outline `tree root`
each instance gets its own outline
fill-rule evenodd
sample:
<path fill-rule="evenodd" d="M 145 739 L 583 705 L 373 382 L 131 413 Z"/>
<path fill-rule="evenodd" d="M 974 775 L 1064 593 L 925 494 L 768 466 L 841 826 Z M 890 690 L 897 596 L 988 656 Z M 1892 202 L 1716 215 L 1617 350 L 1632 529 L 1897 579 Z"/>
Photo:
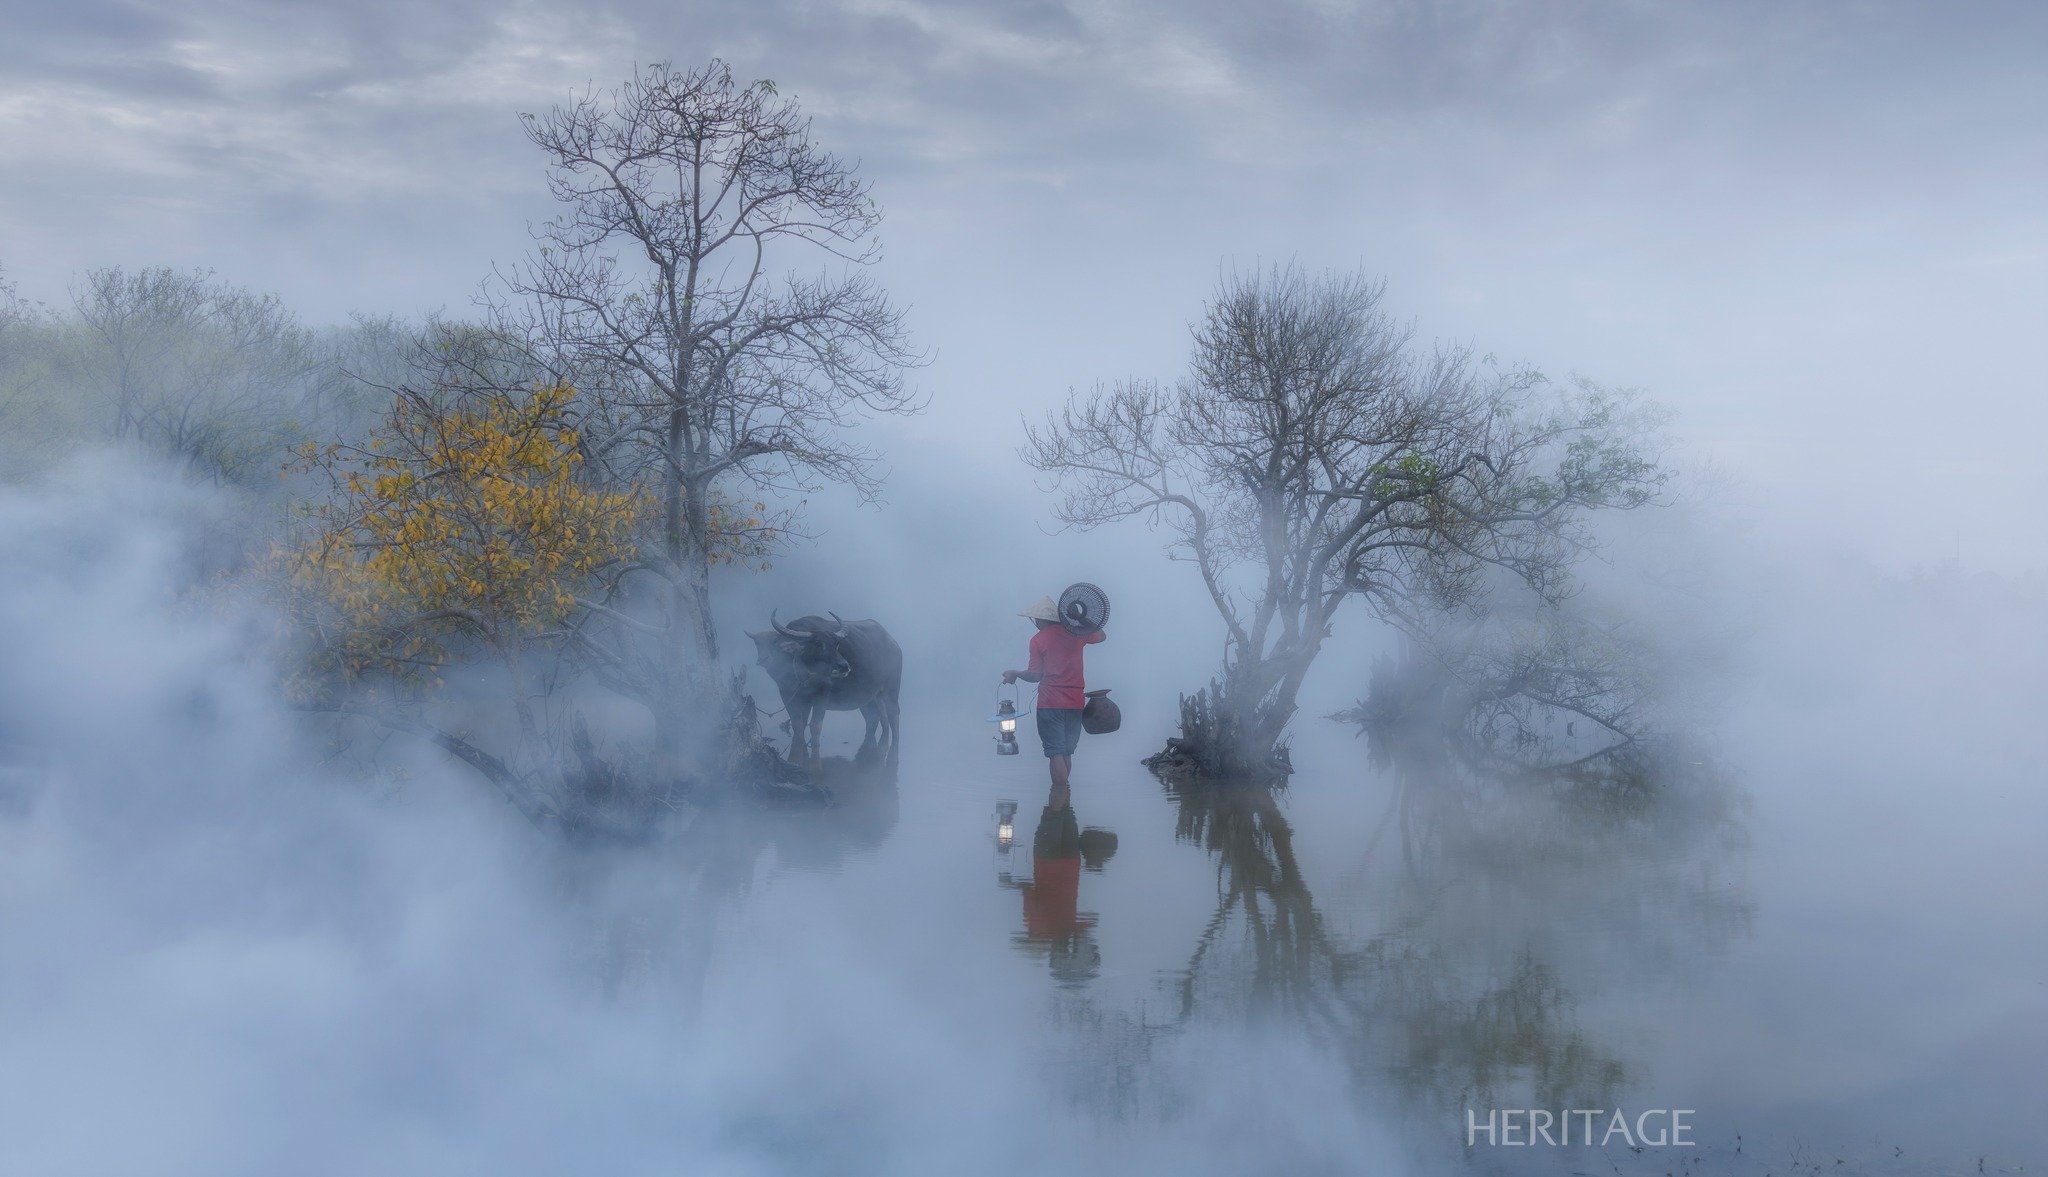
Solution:
<path fill-rule="evenodd" d="M 1168 738 L 1163 749 L 1141 762 L 1163 781 L 1172 785 L 1242 783 L 1272 785 L 1284 782 L 1293 772 L 1289 750 L 1284 743 L 1253 738 L 1247 732 L 1248 725 L 1223 702 L 1220 686 L 1213 682 L 1207 689 L 1180 697 L 1180 736 Z"/>

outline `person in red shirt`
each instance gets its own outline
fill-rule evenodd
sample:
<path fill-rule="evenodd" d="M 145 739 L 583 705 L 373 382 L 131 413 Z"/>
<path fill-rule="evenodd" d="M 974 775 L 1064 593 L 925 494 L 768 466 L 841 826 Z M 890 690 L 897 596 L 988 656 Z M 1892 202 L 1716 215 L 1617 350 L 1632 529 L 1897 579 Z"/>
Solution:
<path fill-rule="evenodd" d="M 1043 597 L 1019 613 L 1036 624 L 1038 631 L 1029 644 L 1029 660 L 1026 670 L 1004 670 L 1002 680 L 1006 684 L 1021 680 L 1038 684 L 1037 727 L 1049 766 L 1052 786 L 1047 805 L 1058 808 L 1068 805 L 1071 762 L 1082 732 L 1082 710 L 1086 704 L 1083 671 L 1084 647 L 1105 640 L 1100 628 L 1078 635 L 1061 624 L 1056 603 L 1049 597 Z"/>

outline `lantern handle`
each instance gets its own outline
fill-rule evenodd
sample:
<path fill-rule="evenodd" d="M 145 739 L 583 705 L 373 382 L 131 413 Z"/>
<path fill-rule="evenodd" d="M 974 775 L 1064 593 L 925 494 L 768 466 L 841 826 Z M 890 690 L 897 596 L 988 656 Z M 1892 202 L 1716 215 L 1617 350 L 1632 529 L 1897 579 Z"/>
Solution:
<path fill-rule="evenodd" d="M 1019 688 L 1014 684 L 1003 684 L 998 687 L 996 699 L 996 714 L 989 717 L 986 722 L 998 722 L 1005 719 L 1020 719 L 1035 712 L 1035 685 L 1034 689 L 1034 700 L 1032 706 L 1023 706 Z M 1005 690 L 1011 694 L 1008 701 L 1022 708 L 1009 715 L 1000 714 L 1002 704 L 1006 701 L 1004 697 Z"/>

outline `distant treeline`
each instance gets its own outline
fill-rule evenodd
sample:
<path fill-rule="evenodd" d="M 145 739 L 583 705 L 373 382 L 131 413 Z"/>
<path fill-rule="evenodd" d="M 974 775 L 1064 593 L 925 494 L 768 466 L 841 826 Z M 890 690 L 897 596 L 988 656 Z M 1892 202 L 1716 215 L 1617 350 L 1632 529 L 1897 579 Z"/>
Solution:
<path fill-rule="evenodd" d="M 24 299 L 14 284 L 0 280 L 0 476 L 16 478 L 42 471 L 80 449 L 116 443 L 154 451 L 217 483 L 250 486 L 273 483 L 288 454 L 302 442 L 362 435 L 390 400 L 378 386 L 401 384 L 435 337 L 473 329 L 448 323 L 359 314 L 343 326 L 308 326 L 276 296 L 253 291 L 202 270 L 114 267 L 80 274 L 64 300 L 54 305 Z"/>

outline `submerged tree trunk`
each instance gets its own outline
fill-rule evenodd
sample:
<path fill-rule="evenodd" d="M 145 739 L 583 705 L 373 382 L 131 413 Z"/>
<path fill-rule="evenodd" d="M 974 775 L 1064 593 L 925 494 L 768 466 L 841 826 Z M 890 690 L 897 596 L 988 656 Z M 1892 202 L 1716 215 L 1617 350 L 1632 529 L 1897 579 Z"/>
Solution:
<path fill-rule="evenodd" d="M 1215 783 L 1238 782 L 1270 785 L 1292 773 L 1289 751 L 1281 737 L 1295 709 L 1294 690 L 1280 690 L 1263 695 L 1229 674 L 1192 695 L 1180 696 L 1180 735 L 1168 739 L 1163 750 L 1143 762 L 1157 774 L 1179 780 Z"/>
<path fill-rule="evenodd" d="M 1180 735 L 1169 739 L 1162 751 L 1144 762 L 1157 772 L 1194 780 L 1273 783 L 1293 772 L 1284 736 L 1296 710 L 1300 688 L 1323 642 L 1319 635 L 1303 643 L 1292 644 L 1257 658 L 1234 658 L 1226 665 L 1223 675 L 1192 696 L 1180 697 Z M 1293 631 L 1321 634 L 1322 627 L 1310 624 Z"/>
<path fill-rule="evenodd" d="M 656 771 L 678 779 L 716 768 L 729 753 L 725 700 L 718 681 L 718 654 L 710 593 L 710 522 L 701 487 L 695 487 L 671 471 L 664 494 L 664 547 L 669 567 L 668 622 L 663 636 L 665 663 L 656 724 Z M 683 444 L 683 417 L 679 410 L 671 422 L 675 444 Z"/>

